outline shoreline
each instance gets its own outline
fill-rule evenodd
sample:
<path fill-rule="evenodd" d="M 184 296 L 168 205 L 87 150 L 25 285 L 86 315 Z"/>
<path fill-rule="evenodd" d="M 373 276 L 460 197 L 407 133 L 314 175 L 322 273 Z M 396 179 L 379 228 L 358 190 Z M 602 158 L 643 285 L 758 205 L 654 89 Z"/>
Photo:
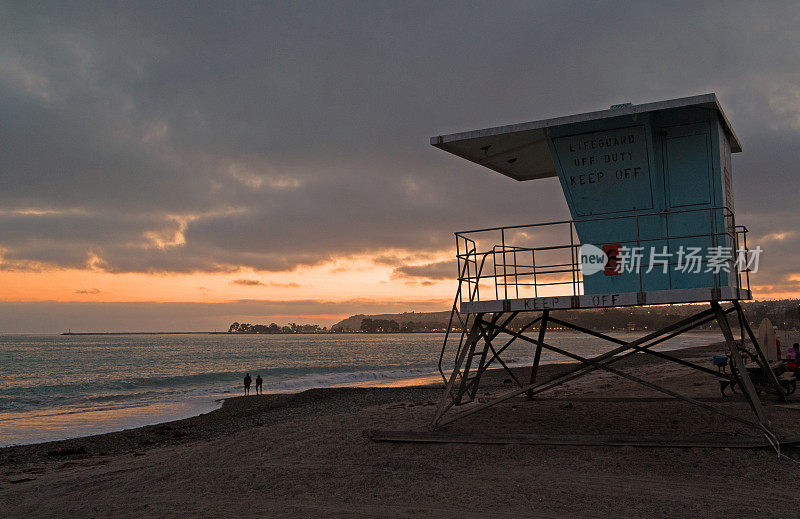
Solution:
<path fill-rule="evenodd" d="M 196 396 L 179 400 L 162 402 L 151 402 L 146 404 L 79 411 L 50 409 L 37 412 L 26 426 L 26 430 L 35 431 L 48 426 L 48 418 L 63 416 L 74 416 L 82 422 L 97 423 L 93 426 L 85 424 L 82 428 L 87 434 L 47 437 L 40 434 L 40 439 L 22 443 L 0 444 L 0 451 L 9 448 L 40 445 L 95 437 L 150 427 L 167 425 L 214 412 L 224 406 L 226 401 L 245 397 L 240 393 L 221 393 L 204 397 Z M 384 378 L 354 383 L 342 383 L 319 387 L 305 387 L 297 389 L 276 389 L 263 392 L 263 396 L 294 395 L 316 390 L 420 387 L 442 382 L 438 372 L 434 372 L 391 379 Z M 104 422 L 99 422 L 105 414 L 113 417 Z"/>

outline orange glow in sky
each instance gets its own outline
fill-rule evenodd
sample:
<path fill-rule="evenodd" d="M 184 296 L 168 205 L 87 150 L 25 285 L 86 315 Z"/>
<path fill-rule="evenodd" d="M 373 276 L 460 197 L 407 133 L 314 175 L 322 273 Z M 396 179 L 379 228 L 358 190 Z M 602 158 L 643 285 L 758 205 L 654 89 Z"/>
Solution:
<path fill-rule="evenodd" d="M 213 303 L 244 299 L 283 300 L 323 299 L 329 301 L 360 299 L 400 301 L 404 300 L 451 299 L 455 289 L 455 271 L 452 279 L 432 280 L 398 277 L 391 266 L 375 263 L 365 256 L 335 260 L 315 267 L 301 267 L 291 272 L 260 272 L 245 270 L 234 273 L 153 274 L 139 273 L 110 273 L 100 270 L 78 269 L 62 269 L 39 271 L 0 271 L 0 301 L 159 302 L 194 302 Z"/>
<path fill-rule="evenodd" d="M 39 271 L 0 271 L 0 301 L 159 302 L 192 302 L 215 303 L 237 300 L 281 300 L 285 301 L 311 299 L 333 301 L 360 299 L 396 301 L 445 300 L 452 298 L 456 287 L 456 272 L 451 279 L 425 280 L 397 276 L 392 266 L 374 263 L 367 256 L 335 260 L 318 266 L 300 268 L 291 272 L 262 272 L 247 270 L 231 273 L 151 274 L 141 273 L 111 273 L 100 270 L 78 269 L 59 269 Z M 797 292 L 788 287 L 752 284 L 755 298 L 797 298 Z M 800 281 L 799 273 L 790 276 L 790 281 Z M 481 289 L 484 294 L 494 289 L 487 285 Z M 443 255 L 439 260 L 449 259 Z"/>

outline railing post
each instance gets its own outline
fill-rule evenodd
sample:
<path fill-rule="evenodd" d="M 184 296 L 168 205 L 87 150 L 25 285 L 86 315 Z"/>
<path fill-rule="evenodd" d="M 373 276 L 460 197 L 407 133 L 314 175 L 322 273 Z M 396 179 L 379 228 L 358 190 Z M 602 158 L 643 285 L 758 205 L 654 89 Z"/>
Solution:
<path fill-rule="evenodd" d="M 639 217 L 639 216 L 638 213 L 635 217 L 636 239 L 636 248 L 641 250 L 643 253 L 644 249 L 641 245 Z M 641 265 L 643 258 L 641 258 L 637 267 L 637 271 L 639 283 L 639 292 L 642 293 L 643 291 L 642 266 Z"/>
<path fill-rule="evenodd" d="M 711 247 L 713 248 L 717 246 L 715 221 L 715 210 L 710 208 L 711 232 Z M 712 273 L 714 283 L 713 287 L 715 290 L 719 288 L 719 284 L 718 279 L 720 275 L 719 273 Z"/>
<path fill-rule="evenodd" d="M 574 243 L 573 229 L 574 229 L 573 221 L 570 221 L 569 224 L 570 243 L 571 261 L 572 264 L 571 267 L 573 296 L 576 295 L 576 263 L 577 265 L 576 257 L 576 253 Z"/>
<path fill-rule="evenodd" d="M 504 299 L 508 299 L 507 288 L 508 284 L 507 283 L 506 254 L 505 243 L 505 237 L 504 228 L 501 228 L 501 247 L 503 262 L 503 279 L 504 295 Z"/>
<path fill-rule="evenodd" d="M 747 290 L 750 291 L 750 269 L 745 262 L 745 269 L 747 286 Z M 745 229 L 743 235 L 744 246 L 745 254 L 748 255 L 749 251 L 747 244 L 747 234 L 748 232 L 746 228 Z M 745 257 L 747 262 L 747 255 Z"/>
<path fill-rule="evenodd" d="M 499 301 L 499 291 L 498 276 L 498 272 L 497 255 L 496 246 L 494 246 L 492 250 L 493 254 L 493 266 L 495 290 L 495 299 Z"/>

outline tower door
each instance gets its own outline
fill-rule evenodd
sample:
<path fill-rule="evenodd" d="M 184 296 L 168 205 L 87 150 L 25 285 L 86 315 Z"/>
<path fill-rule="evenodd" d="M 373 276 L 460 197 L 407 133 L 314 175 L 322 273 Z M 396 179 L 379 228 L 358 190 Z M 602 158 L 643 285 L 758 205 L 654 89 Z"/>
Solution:
<path fill-rule="evenodd" d="M 692 124 L 663 128 L 665 181 L 668 195 L 669 207 L 673 209 L 699 205 L 711 205 L 713 200 L 711 145 L 709 123 Z"/>

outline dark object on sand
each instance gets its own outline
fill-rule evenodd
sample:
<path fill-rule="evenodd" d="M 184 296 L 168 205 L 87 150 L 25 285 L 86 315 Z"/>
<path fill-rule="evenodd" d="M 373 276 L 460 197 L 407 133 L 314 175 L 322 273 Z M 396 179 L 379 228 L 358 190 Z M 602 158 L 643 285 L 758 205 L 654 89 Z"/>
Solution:
<path fill-rule="evenodd" d="M 399 431 L 365 430 L 363 436 L 377 442 L 422 443 L 488 444 L 499 445 L 556 445 L 579 446 L 684 448 L 773 449 L 774 445 L 764 438 L 743 438 L 719 440 L 690 438 L 634 437 L 622 435 L 585 435 L 507 434 L 502 433 L 490 434 L 479 434 L 467 432 L 435 431 Z M 794 437 L 780 442 L 781 446 L 793 446 L 800 443 L 800 438 Z"/>
<path fill-rule="evenodd" d="M 46 453 L 50 456 L 68 456 L 88 454 L 87 453 L 86 449 L 83 447 L 60 447 Z"/>
<path fill-rule="evenodd" d="M 794 393 L 796 389 L 796 381 L 795 374 L 786 369 L 785 361 L 780 361 L 769 367 L 774 375 L 770 376 L 761 365 L 746 367 L 747 375 L 756 391 L 761 394 L 778 394 L 772 383 L 772 377 L 777 379 L 785 395 L 790 395 Z M 729 389 L 732 395 L 736 393 L 736 386 L 741 391 L 744 386 L 744 382 L 741 378 L 740 371 L 732 368 L 730 376 L 730 380 L 719 380 L 721 394 L 725 397 L 729 396 L 725 391 Z"/>

